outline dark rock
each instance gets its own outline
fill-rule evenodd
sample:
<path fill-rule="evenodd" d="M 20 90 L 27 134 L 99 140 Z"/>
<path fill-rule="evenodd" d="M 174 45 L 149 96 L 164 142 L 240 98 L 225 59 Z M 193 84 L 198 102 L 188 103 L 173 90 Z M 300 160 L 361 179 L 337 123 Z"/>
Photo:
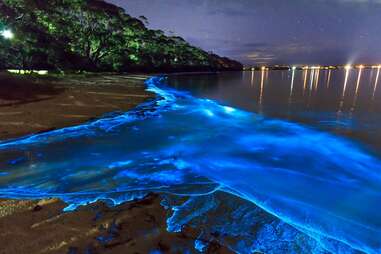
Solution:
<path fill-rule="evenodd" d="M 33 208 L 33 212 L 37 212 L 42 210 L 42 206 L 38 205 L 37 205 Z"/>

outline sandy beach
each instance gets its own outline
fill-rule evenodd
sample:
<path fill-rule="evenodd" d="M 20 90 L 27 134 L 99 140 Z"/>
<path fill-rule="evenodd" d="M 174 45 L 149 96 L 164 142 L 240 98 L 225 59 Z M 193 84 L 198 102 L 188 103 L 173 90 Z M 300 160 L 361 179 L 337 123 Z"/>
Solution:
<path fill-rule="evenodd" d="M 57 199 L 33 201 L 0 200 L 0 254 L 17 253 L 21 254 L 44 253 L 142 253 L 184 253 L 184 248 L 197 253 L 193 246 L 199 234 L 197 230 L 184 225 L 181 233 L 168 233 L 166 229 L 167 212 L 160 204 L 160 196 L 152 194 L 141 200 L 128 202 L 116 207 L 108 207 L 101 202 L 79 208 L 76 212 L 62 213 L 66 205 Z M 211 243 L 206 253 L 231 253 L 225 248 L 215 243 Z"/>
<path fill-rule="evenodd" d="M 148 253 L 155 251 L 162 253 L 182 253 L 181 248 L 194 250 L 194 241 L 198 235 L 197 229 L 190 228 L 185 225 L 182 233 L 167 233 L 166 226 L 167 211 L 160 205 L 161 197 L 156 194 L 152 194 L 141 200 L 126 203 L 116 207 L 108 207 L 102 202 L 82 207 L 73 212 L 62 212 L 67 205 L 58 199 L 44 200 L 0 200 L 0 253 L 112 253 Z M 153 99 L 155 95 L 145 91 L 144 80 L 149 76 L 143 75 L 74 75 L 63 78 L 51 76 L 47 77 L 13 76 L 2 72 L 0 76 L 0 140 L 12 139 L 27 135 L 75 125 L 98 118 L 110 112 L 126 111 L 147 100 Z M 229 251 L 215 243 L 211 243 L 207 253 L 229 253 Z"/>
<path fill-rule="evenodd" d="M 147 100 L 152 99 L 156 96 L 145 91 L 144 80 L 149 76 L 143 75 L 76 75 L 71 75 L 63 77 L 57 76 L 38 77 L 24 76 L 17 76 L 1 73 L 0 78 L 0 140 L 10 139 L 41 132 L 80 124 L 102 116 L 107 113 L 111 112 L 126 111 Z"/>

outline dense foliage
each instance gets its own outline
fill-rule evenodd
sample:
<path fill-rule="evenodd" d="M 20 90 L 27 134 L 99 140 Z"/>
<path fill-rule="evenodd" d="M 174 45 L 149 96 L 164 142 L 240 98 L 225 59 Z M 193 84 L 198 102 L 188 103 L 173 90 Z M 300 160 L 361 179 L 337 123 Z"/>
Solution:
<path fill-rule="evenodd" d="M 143 22 L 125 13 L 124 9 L 115 6 L 100 0 L 1 0 L 0 5 L 0 29 L 11 29 L 15 35 L 13 39 L 0 38 L 0 68 L 21 68 L 25 69 L 38 68 L 62 70 L 120 71 L 143 70 L 147 71 L 158 70 L 211 70 L 238 69 L 242 67 L 239 63 L 210 54 L 196 47 L 190 45 L 180 37 L 172 36 L 166 36 L 163 31 L 147 29 Z M 140 18 L 145 21 L 144 17 Z"/>

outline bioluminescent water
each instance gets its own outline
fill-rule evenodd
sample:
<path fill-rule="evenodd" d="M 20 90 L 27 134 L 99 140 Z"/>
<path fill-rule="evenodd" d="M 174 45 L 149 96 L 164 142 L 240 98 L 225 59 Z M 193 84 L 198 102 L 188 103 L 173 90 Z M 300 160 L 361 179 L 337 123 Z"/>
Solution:
<path fill-rule="evenodd" d="M 306 125 L 271 117 L 218 103 L 214 100 L 195 97 L 191 93 L 177 90 L 166 86 L 164 78 L 156 77 L 147 81 L 147 90 L 157 93 L 158 99 L 144 104 L 127 113 L 110 115 L 96 121 L 78 126 L 0 143 L 0 198 L 38 198 L 59 197 L 69 204 L 66 210 L 73 210 L 80 205 L 101 200 L 115 204 L 143 196 L 150 192 L 157 192 L 163 195 L 162 205 L 172 211 L 168 221 L 168 231 L 180 231 L 183 224 L 190 224 L 203 230 L 195 245 L 201 252 L 211 235 L 238 253 L 266 252 L 270 253 L 381 253 L 381 162 L 376 152 L 359 141 Z"/>

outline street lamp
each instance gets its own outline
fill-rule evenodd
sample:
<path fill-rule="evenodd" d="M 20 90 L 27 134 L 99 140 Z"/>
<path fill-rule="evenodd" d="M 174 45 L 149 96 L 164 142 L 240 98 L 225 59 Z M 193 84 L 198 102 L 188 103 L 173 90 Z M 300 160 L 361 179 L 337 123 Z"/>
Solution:
<path fill-rule="evenodd" d="M 1 36 L 6 39 L 13 39 L 14 37 L 14 36 L 13 32 L 9 29 L 4 29 L 6 30 L 1 31 Z"/>

